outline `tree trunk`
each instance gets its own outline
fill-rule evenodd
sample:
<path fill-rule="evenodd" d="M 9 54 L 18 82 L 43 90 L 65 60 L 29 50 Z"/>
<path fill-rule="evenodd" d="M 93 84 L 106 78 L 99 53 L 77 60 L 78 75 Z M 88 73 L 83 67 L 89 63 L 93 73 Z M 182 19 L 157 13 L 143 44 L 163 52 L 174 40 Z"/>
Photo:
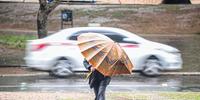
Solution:
<path fill-rule="evenodd" d="M 45 12 L 44 10 L 39 9 L 37 17 L 37 22 L 38 34 L 38 38 L 43 38 L 47 36 L 47 22 L 48 16 Z"/>
<path fill-rule="evenodd" d="M 53 2 L 47 3 L 47 1 L 45 0 L 39 0 L 39 4 L 40 4 L 39 10 L 37 16 L 37 26 L 38 34 L 38 38 L 43 38 L 47 36 L 47 27 L 48 17 L 49 13 L 55 9 L 60 2 L 59 0 L 54 0 Z"/>
<path fill-rule="evenodd" d="M 163 0 L 162 3 L 163 4 L 191 4 L 191 1 L 189 0 Z"/>

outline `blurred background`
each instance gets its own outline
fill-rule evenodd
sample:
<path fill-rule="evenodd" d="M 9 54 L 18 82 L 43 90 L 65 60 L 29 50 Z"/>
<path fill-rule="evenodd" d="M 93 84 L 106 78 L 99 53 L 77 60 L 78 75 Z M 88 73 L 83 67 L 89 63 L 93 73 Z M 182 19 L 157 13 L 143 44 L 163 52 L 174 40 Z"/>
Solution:
<path fill-rule="evenodd" d="M 155 0 L 149 5 L 140 4 L 139 1 L 143 0 L 138 0 L 138 4 L 134 5 L 109 5 L 109 3 L 105 5 L 95 4 L 69 5 L 68 3 L 64 2 L 57 7 L 50 15 L 48 18 L 48 34 L 51 34 L 61 29 L 61 10 L 65 9 L 69 9 L 73 11 L 73 27 L 78 27 L 88 26 L 89 23 L 97 23 L 101 25 L 101 26 L 121 28 L 137 34 L 138 35 L 150 40 L 167 44 L 171 45 L 177 48 L 181 51 L 183 58 L 183 69 L 180 71 L 189 71 L 193 72 L 200 71 L 200 52 L 199 54 L 200 48 L 200 11 L 199 13 L 200 8 L 198 0 L 191 0 L 192 3 L 196 3 L 198 4 L 186 5 L 183 4 L 177 5 L 160 4 L 161 0 Z M 33 39 L 37 39 L 37 14 L 39 7 L 39 3 L 0 3 L 0 61 L 1 65 L 24 65 L 25 48 L 26 40 Z M 71 25 L 65 25 L 64 28 L 72 27 Z"/>

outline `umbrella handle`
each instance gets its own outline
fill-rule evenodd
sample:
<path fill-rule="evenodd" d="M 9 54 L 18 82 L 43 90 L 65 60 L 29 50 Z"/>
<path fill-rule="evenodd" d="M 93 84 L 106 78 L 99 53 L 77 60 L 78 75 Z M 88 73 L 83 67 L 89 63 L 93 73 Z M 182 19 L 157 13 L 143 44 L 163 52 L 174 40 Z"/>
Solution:
<path fill-rule="evenodd" d="M 89 77 L 92 73 L 92 71 L 90 71 L 87 75 L 86 79 L 90 78 Z"/>

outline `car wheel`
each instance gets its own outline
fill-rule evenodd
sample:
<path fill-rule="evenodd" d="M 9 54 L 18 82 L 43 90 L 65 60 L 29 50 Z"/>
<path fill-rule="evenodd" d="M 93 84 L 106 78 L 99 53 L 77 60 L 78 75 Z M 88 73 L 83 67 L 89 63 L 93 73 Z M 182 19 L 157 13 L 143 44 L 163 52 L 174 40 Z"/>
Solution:
<path fill-rule="evenodd" d="M 158 59 L 147 59 L 145 63 L 144 68 L 142 72 L 144 75 L 149 76 L 156 76 L 160 75 L 160 70 L 161 66 Z"/>
<path fill-rule="evenodd" d="M 51 74 L 58 77 L 65 77 L 73 74 L 72 68 L 74 67 L 74 66 L 70 60 L 64 59 L 60 59 L 62 60 L 58 60 L 55 65 L 51 70 Z"/>

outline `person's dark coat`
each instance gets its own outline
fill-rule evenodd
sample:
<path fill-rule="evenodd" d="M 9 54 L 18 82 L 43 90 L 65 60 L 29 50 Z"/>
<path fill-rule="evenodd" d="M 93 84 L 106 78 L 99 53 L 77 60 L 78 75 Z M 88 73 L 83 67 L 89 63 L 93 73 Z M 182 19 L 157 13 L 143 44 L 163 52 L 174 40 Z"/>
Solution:
<path fill-rule="evenodd" d="M 98 71 L 96 70 L 92 72 L 89 78 L 89 82 L 90 88 L 92 88 L 99 85 L 99 83 L 103 80 L 106 82 L 103 82 L 103 85 L 108 85 L 110 82 L 111 78 L 109 76 L 105 76 Z M 89 69 L 93 66 L 89 64 L 88 61 L 84 59 L 83 63 L 86 69 L 91 70 Z"/>

